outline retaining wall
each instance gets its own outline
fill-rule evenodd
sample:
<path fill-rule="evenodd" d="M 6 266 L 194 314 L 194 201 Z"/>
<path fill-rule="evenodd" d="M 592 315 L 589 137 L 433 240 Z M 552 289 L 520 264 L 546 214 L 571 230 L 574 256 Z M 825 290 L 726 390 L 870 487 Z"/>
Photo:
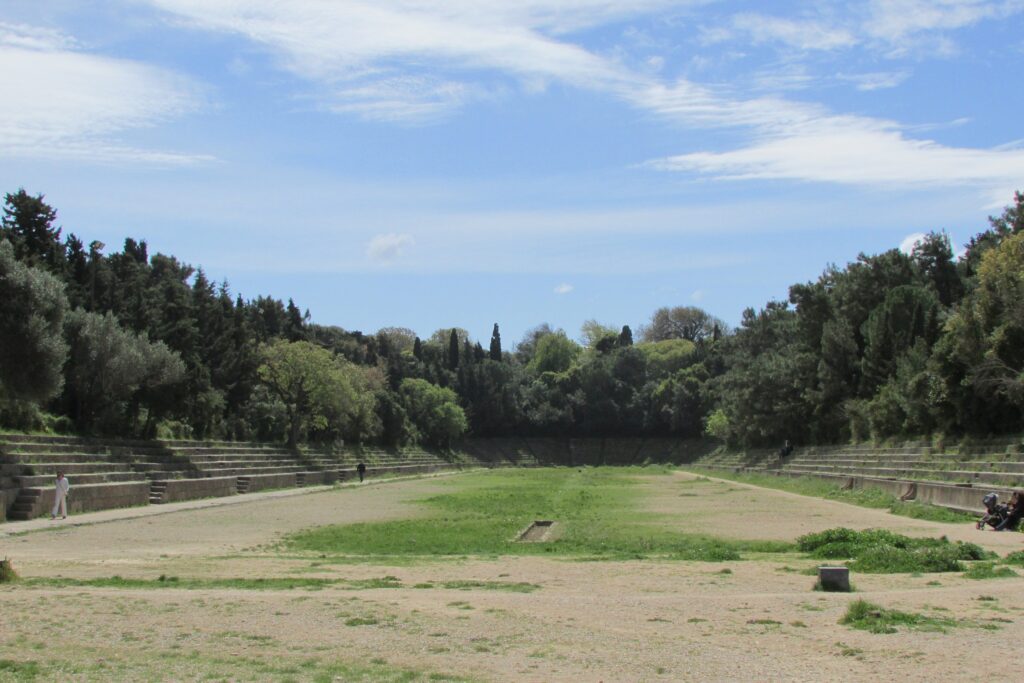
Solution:
<path fill-rule="evenodd" d="M 850 488 L 873 488 L 880 489 L 898 498 L 913 493 L 908 499 L 964 512 L 981 514 L 985 511 L 981 501 L 985 493 L 996 492 L 1003 501 L 1008 501 L 1014 490 L 1008 488 L 965 484 L 946 484 L 931 482 L 921 482 L 908 479 L 877 479 L 869 477 L 827 474 L 798 474 L 775 470 L 760 473 L 797 478 L 811 477 L 829 481 Z M 736 470 L 742 473 L 742 467 Z"/>
<path fill-rule="evenodd" d="M 148 504 L 150 488 L 148 481 L 72 486 L 68 499 L 68 513 L 71 514 L 115 508 L 138 506 Z M 30 514 L 31 518 L 47 515 L 51 512 L 55 498 L 55 488 L 29 488 L 24 491 L 40 491 L 40 496 L 36 499 Z"/>
<path fill-rule="evenodd" d="M 154 481 L 166 485 L 161 503 L 166 503 L 205 498 L 229 496 L 237 494 L 237 476 L 194 479 L 175 479 Z"/>
<path fill-rule="evenodd" d="M 247 478 L 249 481 L 248 493 L 269 489 L 292 488 L 297 487 L 297 480 L 296 473 L 278 473 L 275 474 L 240 475 L 240 478 Z"/>

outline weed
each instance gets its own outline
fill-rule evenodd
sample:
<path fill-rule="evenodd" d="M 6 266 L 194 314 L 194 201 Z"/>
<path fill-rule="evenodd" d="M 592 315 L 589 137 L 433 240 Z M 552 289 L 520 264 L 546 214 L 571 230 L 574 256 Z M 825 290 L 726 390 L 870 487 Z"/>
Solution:
<path fill-rule="evenodd" d="M 540 589 L 540 585 L 523 582 L 516 583 L 512 582 L 480 581 L 463 580 L 458 581 L 446 581 L 441 584 L 445 589 L 464 590 L 490 590 L 523 593 L 530 593 Z"/>
<path fill-rule="evenodd" d="M 11 562 L 9 559 L 0 560 L 0 584 L 6 583 L 18 581 L 19 577 L 15 571 Z"/>
<path fill-rule="evenodd" d="M 939 617 L 888 609 L 863 600 L 851 602 L 845 615 L 838 622 L 856 629 L 878 634 L 887 634 L 896 633 L 899 627 L 915 630 L 944 632 L 948 629 L 959 625 L 956 619 L 945 617 Z"/>
<path fill-rule="evenodd" d="M 836 645 L 839 649 L 840 656 L 849 657 L 856 657 L 863 654 L 863 650 L 858 648 L 851 647 L 841 642 L 836 642 Z"/>
<path fill-rule="evenodd" d="M 1005 578 L 1013 578 L 1019 576 L 1016 572 L 1010 568 L 1005 566 L 997 566 L 991 562 L 981 562 L 971 565 L 963 575 L 966 578 L 978 580 Z"/>
<path fill-rule="evenodd" d="M 13 676 L 15 680 L 34 680 L 41 674 L 40 665 L 36 662 L 31 660 L 23 662 L 7 659 L 0 659 L 0 674 L 9 674 Z"/>
<path fill-rule="evenodd" d="M 1017 551 L 1006 556 L 1003 560 L 1004 563 L 1011 564 L 1020 565 L 1024 565 L 1024 551 Z"/>
<path fill-rule="evenodd" d="M 857 571 L 865 573 L 927 573 L 957 571 L 964 569 L 960 561 L 987 559 L 993 555 L 975 544 L 959 542 L 952 543 L 944 537 L 939 539 L 911 538 L 880 529 L 859 531 L 841 527 L 799 537 L 798 548 L 816 557 L 834 559 L 853 559 L 847 566 Z"/>

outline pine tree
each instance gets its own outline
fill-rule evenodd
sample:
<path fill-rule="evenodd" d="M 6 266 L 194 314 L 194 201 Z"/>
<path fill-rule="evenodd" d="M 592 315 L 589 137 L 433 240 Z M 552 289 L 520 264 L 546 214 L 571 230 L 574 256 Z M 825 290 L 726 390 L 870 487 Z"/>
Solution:
<path fill-rule="evenodd" d="M 502 355 L 501 340 L 498 323 L 494 323 L 490 344 L 489 355 L 490 359 L 494 361 L 502 361 Z"/>
<path fill-rule="evenodd" d="M 32 266 L 43 265 L 53 272 L 62 272 L 64 263 L 64 249 L 60 241 L 61 229 L 52 227 L 57 217 L 57 211 L 44 202 L 43 194 L 33 197 L 27 194 L 24 189 L 20 189 L 16 194 L 6 194 L 0 238 L 5 237 L 12 242 L 16 258 L 25 262 Z"/>

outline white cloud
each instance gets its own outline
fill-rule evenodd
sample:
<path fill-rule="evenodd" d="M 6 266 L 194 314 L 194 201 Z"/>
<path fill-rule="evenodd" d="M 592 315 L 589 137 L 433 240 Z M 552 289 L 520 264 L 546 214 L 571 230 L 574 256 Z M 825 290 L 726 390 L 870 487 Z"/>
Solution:
<path fill-rule="evenodd" d="M 983 190 L 997 189 L 1005 197 L 1024 175 L 1024 150 L 977 149 L 948 147 L 929 140 L 910 139 L 894 123 L 873 119 L 845 116 L 825 116 L 779 129 L 764 132 L 749 146 L 727 152 L 703 152 L 684 154 L 652 162 L 654 167 L 666 170 L 694 172 L 721 179 L 778 179 L 892 187 L 971 185 Z"/>
<path fill-rule="evenodd" d="M 433 117 L 441 109 L 461 103 L 471 89 L 451 78 L 439 79 L 432 74 L 439 69 L 458 74 L 484 70 L 497 72 L 516 79 L 527 89 L 548 78 L 583 88 L 631 78 L 630 74 L 616 64 L 558 37 L 569 32 L 662 7 L 691 4 L 701 0 L 644 0 L 627 4 L 603 0 L 539 1 L 402 0 L 332 3 L 308 0 L 281 3 L 274 0 L 227 0 L 213 4 L 204 0 L 150 0 L 152 4 L 173 14 L 186 24 L 204 29 L 241 35 L 275 53 L 283 68 L 316 85 L 327 108 L 387 119 Z M 425 95 L 434 81 L 444 82 L 445 93 Z"/>
<path fill-rule="evenodd" d="M 701 289 L 698 289 L 691 293 L 690 297 L 692 301 L 698 303 L 702 302 L 705 297 L 705 291 Z"/>
<path fill-rule="evenodd" d="M 205 161 L 210 157 L 132 148 L 116 142 L 114 136 L 126 130 L 147 127 L 195 110 L 200 104 L 198 89 L 191 82 L 171 72 L 125 60 L 113 59 L 71 51 L 73 40 L 55 32 L 23 26 L 1 25 L 0 30 L 0 151 L 0 156 L 21 156 L 83 159 L 102 162 L 141 162 L 165 165 Z"/>
<path fill-rule="evenodd" d="M 859 41 L 849 30 L 813 20 L 795 20 L 750 13 L 733 15 L 730 36 L 739 33 L 755 44 L 778 43 L 801 50 L 821 50 L 825 51 L 851 47 Z"/>
<path fill-rule="evenodd" d="M 911 255 L 915 247 L 926 237 L 925 233 L 919 232 L 915 232 L 905 237 L 901 242 L 899 246 L 899 250 L 906 255 Z"/>
<path fill-rule="evenodd" d="M 964 183 L 1003 193 L 1024 175 L 1020 152 L 955 148 L 909 137 L 909 130 L 889 121 L 836 114 L 819 105 L 774 97 L 748 97 L 681 79 L 668 83 L 645 63 L 636 71 L 619 59 L 593 52 L 568 39 L 576 31 L 660 10 L 700 5 L 706 0 L 640 0 L 626 4 L 607 0 L 522 0 L 388 0 L 335 2 L 304 0 L 282 3 L 272 0 L 148 0 L 191 27 L 240 35 L 267 49 L 283 67 L 311 84 L 319 104 L 327 110 L 392 121 L 430 122 L 472 102 L 506 90 L 510 81 L 526 92 L 538 92 L 553 82 L 607 94 L 689 128 L 739 127 L 749 137 L 746 145 L 730 151 L 701 151 L 661 159 L 652 166 L 720 178 L 760 178 L 880 185 L 945 185 Z M 1021 9 L 1024 0 L 1006 0 L 995 4 L 972 0 L 872 0 L 866 10 L 811 14 L 793 20 L 750 13 L 734 15 L 719 39 L 741 36 L 756 42 L 779 43 L 803 51 L 833 50 L 959 27 Z M 796 68 L 762 76 L 761 87 L 798 88 L 813 78 Z M 865 90 L 896 86 L 904 76 L 900 71 L 856 76 L 857 86 Z"/>
<path fill-rule="evenodd" d="M 923 33 L 957 29 L 972 25 L 983 20 L 1004 17 L 1024 10 L 1024 4 L 1019 0 L 1000 1 L 986 0 L 872 0 L 869 4 L 869 17 L 865 23 L 864 30 L 870 36 L 897 45 Z"/>
<path fill-rule="evenodd" d="M 375 262 L 386 263 L 396 260 L 406 248 L 412 246 L 415 242 L 412 236 L 405 234 L 390 233 L 374 236 L 367 245 L 366 254 L 369 259 Z"/>
<path fill-rule="evenodd" d="M 573 291 L 574 289 L 573 285 L 566 283 L 561 283 L 554 288 L 553 293 L 560 295 L 565 295 Z"/>
<path fill-rule="evenodd" d="M 841 81 L 845 81 L 853 83 L 859 91 L 870 91 L 893 88 L 899 86 L 911 76 L 910 72 L 906 70 L 900 71 L 878 72 L 855 74 L 841 74 L 836 77 Z"/>
<path fill-rule="evenodd" d="M 37 50 L 55 50 L 76 48 L 78 44 L 74 38 L 54 29 L 33 26 L 22 24 L 13 24 L 5 22 L 0 22 L 0 46 L 4 46 Z"/>

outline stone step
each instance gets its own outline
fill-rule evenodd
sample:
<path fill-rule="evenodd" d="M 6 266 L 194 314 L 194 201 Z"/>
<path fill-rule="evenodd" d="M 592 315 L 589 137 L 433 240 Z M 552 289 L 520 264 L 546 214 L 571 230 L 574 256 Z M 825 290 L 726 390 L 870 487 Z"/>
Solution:
<path fill-rule="evenodd" d="M 76 474 L 73 482 L 75 486 L 90 484 L 145 480 L 144 476 L 136 472 L 110 472 L 106 473 Z M 29 475 L 15 478 L 21 488 L 53 486 L 54 477 L 45 475 Z"/>

